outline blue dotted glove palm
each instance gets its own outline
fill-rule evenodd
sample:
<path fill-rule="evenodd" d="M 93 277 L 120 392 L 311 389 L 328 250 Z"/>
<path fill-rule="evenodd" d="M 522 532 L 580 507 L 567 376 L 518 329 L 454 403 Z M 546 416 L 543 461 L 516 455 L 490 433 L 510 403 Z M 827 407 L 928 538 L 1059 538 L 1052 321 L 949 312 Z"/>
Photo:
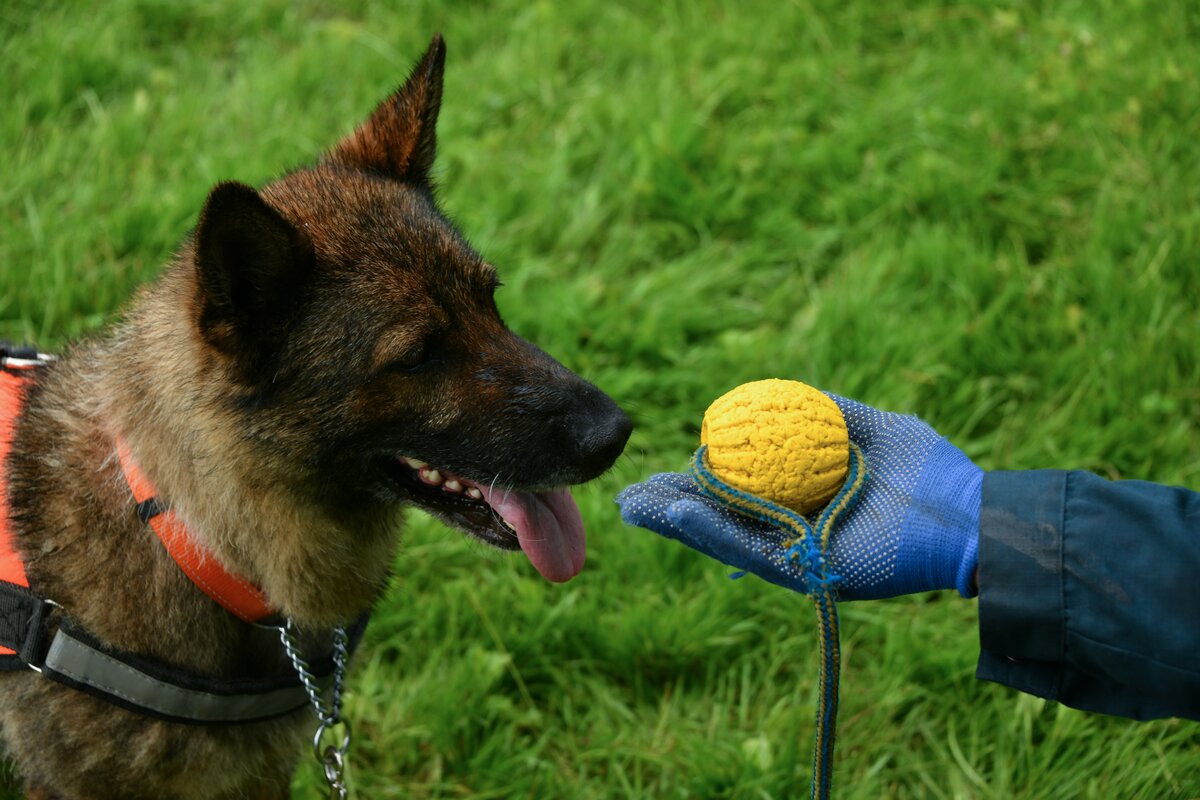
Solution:
<path fill-rule="evenodd" d="M 917 417 L 883 412 L 851 400 L 830 395 L 843 412 L 851 441 L 861 448 L 867 467 L 867 480 L 853 506 L 836 522 L 831 533 L 828 570 L 841 578 L 837 585 L 838 599 L 876 599 L 929 590 L 955 588 L 965 597 L 974 597 L 983 470 Z M 703 494 L 689 475 L 664 473 L 627 488 L 616 498 L 625 521 L 673 539 L 722 562 L 750 572 L 776 584 L 802 592 L 807 588 L 799 565 L 784 556 L 786 534 L 777 528 L 734 512 Z"/>

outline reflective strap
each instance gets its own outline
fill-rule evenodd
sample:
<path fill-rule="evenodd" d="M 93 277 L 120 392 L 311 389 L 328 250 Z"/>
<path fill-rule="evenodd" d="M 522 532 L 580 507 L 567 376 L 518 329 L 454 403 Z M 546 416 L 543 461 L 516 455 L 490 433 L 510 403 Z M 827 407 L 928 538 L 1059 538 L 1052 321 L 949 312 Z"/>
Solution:
<path fill-rule="evenodd" d="M 223 694 L 188 688 L 156 678 L 74 637 L 60 629 L 55 635 L 43 665 L 44 675 L 130 709 L 175 721 L 196 724 L 240 723 L 276 717 L 307 707 L 308 699 L 302 686 L 283 687 L 264 692 Z"/>

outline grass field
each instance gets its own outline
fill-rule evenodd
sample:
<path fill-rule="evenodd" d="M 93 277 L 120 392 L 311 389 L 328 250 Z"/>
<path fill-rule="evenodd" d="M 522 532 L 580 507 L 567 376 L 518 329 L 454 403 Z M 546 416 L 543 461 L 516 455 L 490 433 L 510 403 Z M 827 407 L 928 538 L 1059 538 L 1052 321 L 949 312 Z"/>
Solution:
<path fill-rule="evenodd" d="M 920 413 L 987 469 L 1079 468 L 1200 488 L 1200 6 L 1193 2 L 909 3 L 774 1 L 345 3 L 132 0 L 46 4 L 17 0 L 0 8 L 0 338 L 33 339 L 51 350 L 100 328 L 157 269 L 194 222 L 209 186 L 223 178 L 259 183 L 313 157 L 366 114 L 402 77 L 436 30 L 450 46 L 437 166 L 445 207 L 505 278 L 498 300 L 511 326 L 611 393 L 634 415 L 638 429 L 613 473 L 576 493 L 590 529 L 588 567 L 564 587 L 541 582 L 525 559 L 490 552 L 416 516 L 356 667 L 348 711 L 354 722 L 353 779 L 360 798 L 782 798 L 807 796 L 815 671 L 814 623 L 807 601 L 753 579 L 729 581 L 726 568 L 621 523 L 611 496 L 654 471 L 684 468 L 707 401 L 745 379 L 794 376 L 884 408 Z M 845 660 L 836 788 L 843 798 L 1200 798 L 1200 725 L 1173 720 L 1141 724 L 1077 712 L 974 680 L 976 605 L 946 593 L 843 606 Z M 306 762 L 296 780 L 296 797 L 318 795 L 318 772 Z"/>

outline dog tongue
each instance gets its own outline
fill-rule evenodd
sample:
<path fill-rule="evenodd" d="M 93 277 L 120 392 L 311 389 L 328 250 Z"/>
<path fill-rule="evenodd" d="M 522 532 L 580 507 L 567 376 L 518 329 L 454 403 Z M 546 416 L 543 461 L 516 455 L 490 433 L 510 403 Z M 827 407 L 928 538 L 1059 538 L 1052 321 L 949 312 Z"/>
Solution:
<path fill-rule="evenodd" d="M 485 485 L 478 485 L 485 500 L 499 515 L 515 529 L 521 548 L 541 575 L 552 582 L 564 582 L 574 577 L 582 568 L 586 553 L 585 532 L 581 515 L 568 489 L 564 487 L 545 492 L 534 493 L 490 488 Z"/>

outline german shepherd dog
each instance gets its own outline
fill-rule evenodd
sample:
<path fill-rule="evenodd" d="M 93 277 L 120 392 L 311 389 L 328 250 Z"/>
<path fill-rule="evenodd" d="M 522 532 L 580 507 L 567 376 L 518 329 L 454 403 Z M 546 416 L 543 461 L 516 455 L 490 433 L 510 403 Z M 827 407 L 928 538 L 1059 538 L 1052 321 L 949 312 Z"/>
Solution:
<path fill-rule="evenodd" d="M 628 440 L 632 423 L 609 397 L 506 328 L 493 299 L 498 274 L 437 209 L 431 177 L 446 47 L 437 36 L 404 85 L 312 166 L 295 171 L 257 190 L 231 181 L 212 188 L 195 228 L 157 282 L 144 290 L 113 330 L 40 369 L 26 395 L 6 466 L 11 528 L 31 586 L 105 645 L 175 669 L 231 680 L 280 673 L 290 667 L 276 634 L 236 619 L 196 588 L 138 516 L 113 443 L 122 438 L 166 506 L 185 520 L 190 535 L 225 567 L 256 585 L 275 608 L 308 631 L 326 631 L 363 615 L 385 590 L 397 545 L 401 508 L 415 504 L 485 544 L 524 552 L 545 578 L 564 582 L 581 570 L 585 550 L 583 522 L 566 486 L 594 479 L 612 465 Z M 283 798 L 315 725 L 311 710 L 246 725 L 195 726 L 142 716 L 24 670 L 0 674 L 0 730 L 30 798 L 50 798 Z"/>

